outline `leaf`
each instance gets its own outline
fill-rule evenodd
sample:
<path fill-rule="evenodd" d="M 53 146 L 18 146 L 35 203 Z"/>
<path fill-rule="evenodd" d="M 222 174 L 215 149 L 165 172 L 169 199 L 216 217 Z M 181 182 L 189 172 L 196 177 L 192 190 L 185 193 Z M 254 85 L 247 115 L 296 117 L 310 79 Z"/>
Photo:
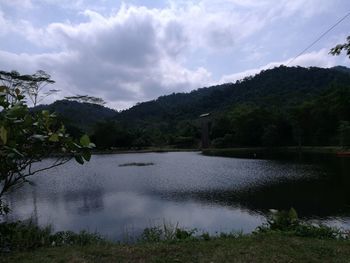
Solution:
<path fill-rule="evenodd" d="M 90 143 L 90 140 L 88 136 L 87 135 L 83 135 L 80 139 L 80 144 L 84 147 L 88 147 Z"/>
<path fill-rule="evenodd" d="M 59 140 L 59 136 L 57 134 L 53 134 L 49 137 L 49 141 L 52 142 L 58 142 Z"/>
<path fill-rule="evenodd" d="M 0 138 L 4 145 L 5 144 L 7 143 L 7 130 L 2 126 L 0 129 Z"/>
<path fill-rule="evenodd" d="M 41 141 L 44 141 L 47 136 L 36 134 L 32 135 L 32 138 L 37 139 Z"/>
<path fill-rule="evenodd" d="M 84 161 L 82 157 L 83 156 L 77 155 L 76 154 L 75 159 L 78 163 L 82 165 L 83 163 L 84 165 Z"/>
<path fill-rule="evenodd" d="M 10 148 L 10 150 L 14 153 L 19 156 L 23 157 L 25 156 L 21 153 L 15 148 Z"/>
<path fill-rule="evenodd" d="M 82 157 L 87 161 L 90 161 L 91 157 L 91 152 L 89 151 L 85 151 L 82 153 Z"/>

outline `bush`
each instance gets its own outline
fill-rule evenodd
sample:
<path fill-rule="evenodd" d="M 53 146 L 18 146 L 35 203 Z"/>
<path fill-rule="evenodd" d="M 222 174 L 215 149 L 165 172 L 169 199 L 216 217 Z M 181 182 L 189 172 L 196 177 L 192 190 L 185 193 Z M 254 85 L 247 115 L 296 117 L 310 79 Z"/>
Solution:
<path fill-rule="evenodd" d="M 270 217 L 268 219 L 268 224 L 270 229 L 275 230 L 275 229 L 280 230 L 287 230 L 292 229 L 299 224 L 298 216 L 296 210 L 292 208 L 288 211 L 276 211 L 272 210 Z"/>
<path fill-rule="evenodd" d="M 36 225 L 30 221 L 27 223 L 18 222 L 12 223 L 0 223 L 0 250 L 6 250 L 4 251 L 13 250 L 22 250 L 31 249 L 43 246 L 50 244 L 50 236 L 52 231 L 50 227 L 40 228 Z"/>
<path fill-rule="evenodd" d="M 268 218 L 267 223 L 257 228 L 256 233 L 276 232 L 276 231 L 303 237 L 309 237 L 323 239 L 349 239 L 349 233 L 343 233 L 340 229 L 334 228 L 324 225 L 316 225 L 305 222 L 298 219 L 297 212 L 292 208 L 288 211 L 283 211 L 271 210 L 271 214 Z"/>
<path fill-rule="evenodd" d="M 194 237 L 194 235 L 197 231 L 196 229 L 186 230 L 178 227 L 178 224 L 174 225 L 173 225 L 169 223 L 167 224 L 165 223 L 161 226 L 157 226 L 144 229 L 144 230 L 141 235 L 140 240 L 142 242 L 149 242 L 172 241 L 176 241 L 189 239 Z"/>
<path fill-rule="evenodd" d="M 80 233 L 76 233 L 69 231 L 63 231 L 52 234 L 52 227 L 49 226 L 41 228 L 31 221 L 27 222 L 1 223 L 0 226 L 0 251 L 6 251 L 34 249 L 40 247 L 56 246 L 75 245 L 82 246 L 94 244 L 100 244 L 107 243 L 107 241 L 97 234 L 93 233 L 89 233 L 85 231 L 81 231 Z"/>

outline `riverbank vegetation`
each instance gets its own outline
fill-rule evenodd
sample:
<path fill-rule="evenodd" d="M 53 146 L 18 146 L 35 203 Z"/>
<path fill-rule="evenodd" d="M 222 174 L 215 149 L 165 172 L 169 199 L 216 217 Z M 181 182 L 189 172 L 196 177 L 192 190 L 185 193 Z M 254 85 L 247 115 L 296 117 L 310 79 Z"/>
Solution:
<path fill-rule="evenodd" d="M 197 233 L 197 229 L 189 230 L 180 228 L 176 225 L 166 224 L 145 229 L 141 235 L 131 243 L 115 243 L 105 240 L 96 234 L 91 234 L 84 232 L 77 234 L 70 232 L 60 232 L 52 234 L 50 228 L 42 229 L 32 224 L 13 223 L 0 225 L 0 232 L 1 262 L 97 262 L 109 262 L 113 261 L 122 262 L 253 262 L 317 262 L 321 261 L 346 262 L 350 256 L 350 236 L 348 232 L 326 226 L 312 224 L 299 220 L 294 209 L 287 211 L 271 211 L 271 215 L 263 226 L 257 228 L 255 232 L 245 235 L 239 232 L 223 233 L 212 235 L 205 233 Z"/>
<path fill-rule="evenodd" d="M 324 147 L 316 146 L 304 146 L 300 147 L 296 146 L 290 146 L 288 147 L 266 147 L 230 148 L 215 148 L 203 149 L 202 152 L 204 155 L 211 156 L 233 157 L 242 158 L 272 159 L 277 159 L 286 158 L 286 159 L 305 158 L 311 157 L 315 158 L 324 157 L 334 157 L 338 154 L 347 151 L 346 148 L 338 146 L 322 146 Z"/>
<path fill-rule="evenodd" d="M 347 262 L 350 257 L 350 241 L 328 240 L 287 236 L 280 233 L 267 233 L 257 235 L 238 237 L 240 238 L 216 238 L 209 241 L 201 240 L 195 241 L 191 240 L 172 243 L 149 243 L 133 245 L 97 245 L 43 248 L 33 251 L 28 251 L 5 255 L 1 257 L 0 262 L 26 262 L 30 263 L 43 262 L 125 262 L 238 262 L 323 262 Z"/>

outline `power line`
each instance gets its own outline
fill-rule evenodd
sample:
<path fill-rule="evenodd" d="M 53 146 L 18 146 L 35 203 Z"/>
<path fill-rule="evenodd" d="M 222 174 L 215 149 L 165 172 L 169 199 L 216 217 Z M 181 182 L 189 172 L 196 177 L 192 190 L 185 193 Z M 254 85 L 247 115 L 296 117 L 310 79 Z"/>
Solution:
<path fill-rule="evenodd" d="M 303 54 L 314 45 L 326 35 L 338 25 L 348 17 L 350 16 L 350 12 L 349 12 L 326 31 L 322 34 L 313 42 L 303 50 L 296 56 L 285 65 L 287 66 L 294 61 L 300 56 Z"/>

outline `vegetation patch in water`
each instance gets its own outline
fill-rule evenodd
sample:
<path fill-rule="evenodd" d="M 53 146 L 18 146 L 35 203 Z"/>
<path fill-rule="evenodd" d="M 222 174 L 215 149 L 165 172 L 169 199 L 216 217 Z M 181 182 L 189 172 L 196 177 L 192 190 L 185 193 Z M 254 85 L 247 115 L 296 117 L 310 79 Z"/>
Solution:
<path fill-rule="evenodd" d="M 147 163 L 143 163 L 134 162 L 130 163 L 120 164 L 119 167 L 135 166 L 150 166 L 155 164 L 151 162 Z"/>

